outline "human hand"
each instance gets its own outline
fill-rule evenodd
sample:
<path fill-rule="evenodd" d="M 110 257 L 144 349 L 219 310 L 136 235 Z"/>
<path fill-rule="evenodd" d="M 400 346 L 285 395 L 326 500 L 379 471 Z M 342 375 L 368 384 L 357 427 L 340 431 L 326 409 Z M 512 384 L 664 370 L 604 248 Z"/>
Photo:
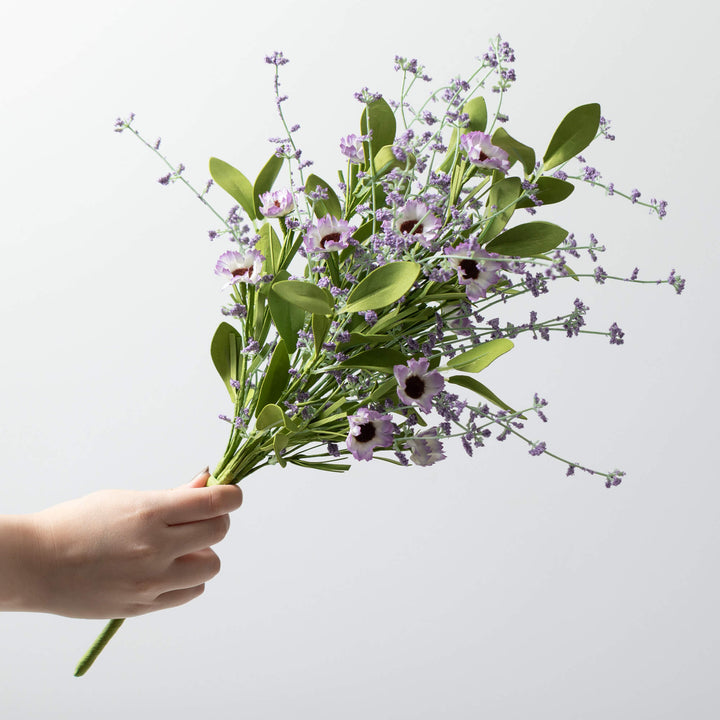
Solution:
<path fill-rule="evenodd" d="M 225 537 L 229 527 L 229 513 L 242 505 L 242 490 L 234 485 L 204 487 L 210 474 L 203 472 L 187 485 L 170 490 L 152 491 L 105 490 L 61 504 L 27 517 L 31 523 L 33 542 L 25 564 L 25 589 L 22 609 L 85 618 L 125 618 L 183 604 L 202 594 L 205 583 L 219 572 L 221 562 L 211 547 Z"/>

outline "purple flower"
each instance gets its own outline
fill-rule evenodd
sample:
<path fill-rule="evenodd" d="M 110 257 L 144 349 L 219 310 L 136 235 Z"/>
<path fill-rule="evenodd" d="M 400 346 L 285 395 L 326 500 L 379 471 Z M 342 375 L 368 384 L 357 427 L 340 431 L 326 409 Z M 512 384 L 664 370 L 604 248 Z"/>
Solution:
<path fill-rule="evenodd" d="M 410 451 L 410 459 L 417 465 L 424 466 L 428 466 L 446 458 L 441 441 L 437 437 L 437 431 L 434 427 L 420 432 L 413 438 L 408 440 L 405 447 Z"/>
<path fill-rule="evenodd" d="M 473 327 L 469 312 L 470 306 L 468 305 L 463 306 L 459 303 L 445 305 L 441 311 L 442 316 L 447 326 L 457 334 L 467 334 L 471 332 Z"/>
<path fill-rule="evenodd" d="M 347 221 L 326 215 L 318 220 L 317 226 L 310 226 L 304 238 L 305 250 L 309 252 L 338 251 L 348 247 L 350 239 L 356 228 L 351 226 Z"/>
<path fill-rule="evenodd" d="M 393 428 L 390 415 L 381 413 L 365 408 L 360 408 L 355 415 L 349 416 L 350 430 L 346 442 L 346 447 L 357 460 L 371 460 L 373 455 L 373 447 L 388 447 L 392 444 Z"/>
<path fill-rule="evenodd" d="M 395 220 L 395 230 L 402 235 L 409 236 L 427 248 L 443 224 L 439 219 L 430 213 L 426 205 L 422 201 L 410 200 L 403 207 Z"/>
<path fill-rule="evenodd" d="M 215 273 L 229 278 L 229 280 L 224 287 L 240 282 L 251 283 L 257 283 L 262 276 L 261 273 L 264 256 L 258 251 L 254 249 L 248 249 L 244 251 L 227 251 L 220 256 L 215 267 Z"/>
<path fill-rule="evenodd" d="M 508 152 L 492 144 L 490 136 L 479 131 L 462 134 L 460 141 L 461 145 L 466 152 L 470 163 L 478 167 L 490 169 L 497 169 L 504 173 L 508 171 L 510 167 Z"/>
<path fill-rule="evenodd" d="M 351 134 L 340 139 L 340 149 L 342 154 L 348 158 L 351 163 L 356 164 L 363 164 L 365 161 L 363 144 L 362 139 L 354 134 Z"/>
<path fill-rule="evenodd" d="M 459 284 L 466 286 L 466 291 L 468 298 L 471 302 L 477 301 L 480 297 L 485 298 L 488 289 L 501 280 L 500 270 L 504 269 L 504 263 L 489 259 L 498 256 L 468 243 L 460 243 L 456 247 L 446 248 L 445 252 L 449 255 L 449 262 L 457 271 Z"/>
<path fill-rule="evenodd" d="M 294 198 L 289 189 L 282 189 L 284 190 L 270 191 L 260 195 L 260 200 L 262 204 L 260 210 L 263 216 L 272 218 L 285 216 L 294 210 Z"/>
<path fill-rule="evenodd" d="M 432 408 L 432 398 L 444 388 L 444 380 L 441 374 L 435 370 L 428 372 L 429 362 L 425 357 L 418 360 L 410 359 L 407 366 L 401 365 L 394 365 L 394 374 L 398 383 L 397 394 L 401 401 L 406 405 L 418 404 L 425 412 L 430 412 Z"/>

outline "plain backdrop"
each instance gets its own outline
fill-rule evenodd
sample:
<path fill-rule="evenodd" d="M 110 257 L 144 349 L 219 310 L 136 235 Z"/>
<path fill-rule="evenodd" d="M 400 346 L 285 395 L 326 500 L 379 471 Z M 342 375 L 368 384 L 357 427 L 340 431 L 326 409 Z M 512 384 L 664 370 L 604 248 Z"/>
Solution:
<path fill-rule="evenodd" d="M 0 7 L 0 512 L 25 513 L 102 488 L 162 488 L 185 482 L 223 451 L 227 428 L 216 416 L 229 410 L 225 390 L 211 365 L 208 347 L 224 297 L 211 269 L 226 245 L 207 240 L 215 219 L 181 185 L 159 186 L 163 165 L 131 136 L 112 133 L 114 118 L 136 112 L 136 125 L 203 187 L 210 155 L 220 156 L 253 178 L 272 150 L 266 138 L 280 133 L 265 54 L 282 49 L 291 61 L 281 72 L 289 120 L 301 123 L 300 143 L 320 176 L 335 177 L 339 136 L 357 130 L 361 108 L 352 94 L 365 85 L 397 98 L 400 77 L 392 69 L 395 53 L 419 58 L 436 84 L 470 71 L 497 32 L 516 49 L 518 81 L 505 99 L 509 132 L 542 152 L 561 117 L 577 104 L 599 101 L 618 140 L 597 143 L 585 155 L 616 187 L 670 202 L 665 220 L 588 186 L 545 215 L 586 240 L 592 231 L 609 249 L 600 261 L 607 271 L 627 276 L 637 264 L 646 279 L 664 278 L 676 267 L 689 284 L 680 298 L 667 286 L 569 285 L 536 306 L 542 315 L 565 310 L 577 296 L 590 306 L 589 327 L 605 330 L 616 320 L 627 334 L 622 348 L 602 337 L 519 339 L 515 350 L 487 370 L 482 379 L 512 405 L 527 403 L 535 391 L 549 400 L 549 423 L 530 422 L 528 433 L 561 455 L 603 469 L 624 468 L 627 481 L 611 491 L 589 474 L 566 478 L 561 463 L 530 455 L 520 442 L 491 443 L 472 458 L 453 446 L 449 460 L 430 468 L 405 470 L 361 463 L 339 477 L 295 470 L 264 470 L 244 482 L 245 501 L 220 549 L 224 569 L 199 600 L 181 608 L 128 621 L 85 679 L 72 678 L 73 667 L 104 623 L 30 614 L 0 614 L 0 714 L 4 718 L 254 718 L 437 719 L 717 718 L 718 608 L 717 333 L 716 329 L 718 113 L 717 5 L 664 2 L 380 2 L 235 3 L 156 0 L 37 2 L 4 1 Z M 224 212 L 230 205 L 217 189 L 210 196 Z"/>

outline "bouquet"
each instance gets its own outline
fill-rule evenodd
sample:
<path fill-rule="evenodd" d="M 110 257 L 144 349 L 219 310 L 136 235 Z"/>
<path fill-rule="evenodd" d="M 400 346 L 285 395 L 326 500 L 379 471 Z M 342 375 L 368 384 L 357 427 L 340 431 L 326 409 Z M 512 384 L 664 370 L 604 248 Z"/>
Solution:
<path fill-rule="evenodd" d="M 516 297 L 548 294 L 556 282 L 609 281 L 668 283 L 680 294 L 685 281 L 673 270 L 665 280 L 639 280 L 636 268 L 628 278 L 609 274 L 596 262 L 603 248 L 593 236 L 583 245 L 566 229 L 545 219 L 546 207 L 569 199 L 577 183 L 588 183 L 612 196 L 621 196 L 663 218 L 668 203 L 654 199 L 642 203 L 638 189 L 626 193 L 600 181 L 600 173 L 580 155 L 595 139 L 615 140 L 598 104 L 581 105 L 565 115 L 541 156 L 508 131 L 509 117 L 501 111 L 504 95 L 516 78 L 513 49 L 498 36 L 467 79 L 458 77 L 416 101 L 417 87 L 431 80 L 416 59 L 394 58 L 403 83 L 396 103 L 365 87 L 354 95 L 363 106 L 358 133 L 339 138 L 337 180 L 313 174 L 296 143 L 298 127 L 287 122 L 278 73 L 287 60 L 279 51 L 265 59 L 274 69 L 275 99 L 284 134 L 271 140 L 275 149 L 253 182 L 226 161 L 210 158 L 211 181 L 199 192 L 185 178 L 183 165 L 175 166 L 134 128 L 134 116 L 116 121 L 116 132 L 130 131 L 155 152 L 170 169 L 160 184 L 183 183 L 213 212 L 220 225 L 209 233 L 211 241 L 228 240 L 231 247 L 220 254 L 214 271 L 223 279 L 228 298 L 211 344 L 211 358 L 228 391 L 232 410 L 220 416 L 229 426 L 229 442 L 209 482 L 234 484 L 267 465 L 294 466 L 328 472 L 346 472 L 353 462 L 382 461 L 404 466 L 428 466 L 443 460 L 457 443 L 470 455 L 496 433 L 498 441 L 513 436 L 526 443 L 531 456 L 548 455 L 562 462 L 568 475 L 580 470 L 601 477 L 608 488 L 620 484 L 624 471 L 599 471 L 560 457 L 522 431 L 531 412 L 544 422 L 546 401 L 537 396 L 517 410 L 477 378 L 480 372 L 514 348 L 513 339 L 524 333 L 547 340 L 552 333 L 605 335 L 611 344 L 622 345 L 624 333 L 615 322 L 606 332 L 586 329 L 587 306 L 578 298 L 564 315 L 542 318 L 533 309 L 523 324 L 504 323 L 492 316 Z M 227 214 L 217 211 L 206 198 L 212 184 L 218 184 L 236 203 Z M 77 671 L 84 672 L 122 621 L 112 620 Z M 490 113 L 488 98 L 497 98 Z"/>

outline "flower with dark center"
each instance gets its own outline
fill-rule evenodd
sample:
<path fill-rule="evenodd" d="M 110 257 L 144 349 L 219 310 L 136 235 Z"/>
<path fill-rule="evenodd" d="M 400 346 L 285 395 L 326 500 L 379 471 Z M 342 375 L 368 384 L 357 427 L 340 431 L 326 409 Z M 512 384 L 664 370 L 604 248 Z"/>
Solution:
<path fill-rule="evenodd" d="M 243 251 L 227 251 L 220 256 L 215 267 L 215 273 L 222 276 L 230 278 L 224 287 L 241 282 L 250 283 L 257 283 L 262 276 L 262 265 L 265 258 L 259 251 L 251 248 Z"/>
<path fill-rule="evenodd" d="M 428 466 L 446 458 L 441 441 L 437 437 L 437 428 L 429 428 L 418 433 L 412 438 L 406 441 L 406 449 L 410 451 L 410 459 L 417 465 L 424 466 Z"/>
<path fill-rule="evenodd" d="M 378 447 L 388 447 L 392 446 L 393 430 L 391 416 L 364 407 L 358 409 L 356 414 L 348 417 L 350 429 L 346 442 L 346 447 L 357 460 L 371 460 L 373 455 L 373 448 Z"/>
<path fill-rule="evenodd" d="M 346 221 L 330 215 L 326 215 L 319 219 L 316 226 L 310 226 L 304 237 L 305 251 L 312 253 L 334 251 L 338 251 L 348 247 L 351 236 L 356 229 Z"/>
<path fill-rule="evenodd" d="M 398 384 L 397 393 L 400 400 L 406 405 L 418 404 L 425 412 L 430 412 L 432 408 L 432 398 L 444 388 L 444 380 L 441 374 L 435 370 L 428 372 L 429 362 L 427 358 L 422 358 L 418 360 L 410 359 L 407 365 L 394 365 L 394 374 Z"/>
<path fill-rule="evenodd" d="M 403 207 L 395 219 L 394 224 L 395 230 L 409 241 L 418 242 L 427 248 L 436 235 L 442 224 L 438 218 L 431 214 L 426 205 L 422 201 L 410 200 Z"/>
<path fill-rule="evenodd" d="M 467 154 L 468 161 L 477 167 L 492 170 L 497 169 L 506 174 L 510 167 L 508 152 L 492 144 L 490 136 L 479 131 L 474 131 L 462 135 L 460 139 L 460 144 Z"/>
<path fill-rule="evenodd" d="M 260 195 L 261 206 L 260 211 L 263 216 L 271 218 L 284 216 L 290 213 L 295 207 L 293 195 L 288 189 L 267 192 Z"/>
<path fill-rule="evenodd" d="M 447 248 L 445 252 L 449 257 L 450 264 L 456 270 L 459 284 L 465 286 L 468 299 L 472 302 L 477 301 L 480 297 L 485 298 L 488 290 L 502 279 L 500 272 L 506 265 L 502 262 L 492 260 L 498 255 L 486 251 L 470 243 L 460 243 L 455 247 Z"/>

